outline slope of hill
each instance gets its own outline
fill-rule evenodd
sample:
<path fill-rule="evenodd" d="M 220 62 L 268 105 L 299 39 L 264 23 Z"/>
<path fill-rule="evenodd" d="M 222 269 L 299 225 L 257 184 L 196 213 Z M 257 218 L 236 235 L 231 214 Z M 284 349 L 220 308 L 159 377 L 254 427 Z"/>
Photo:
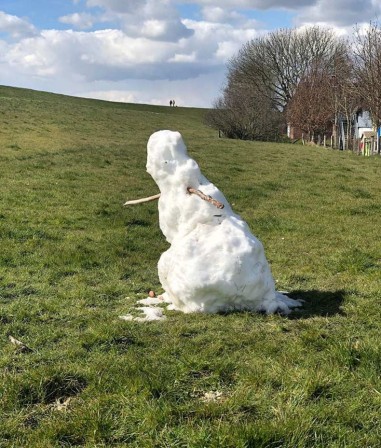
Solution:
<path fill-rule="evenodd" d="M 89 145 L 94 144 L 98 146 L 111 143 L 117 145 L 136 144 L 134 139 L 142 133 L 148 136 L 155 130 L 167 126 L 176 128 L 185 126 L 190 131 L 195 127 L 199 132 L 203 109 L 184 108 L 118 103 L 96 100 L 85 99 L 24 89 L 5 87 L 0 86 L 0 95 L 1 107 L 0 124 L 1 128 L 0 141 L 2 146 L 14 149 L 19 146 L 23 150 L 36 148 L 50 150 L 62 149 L 75 145 Z"/>
<path fill-rule="evenodd" d="M 375 447 L 379 445 L 381 396 L 380 287 L 380 158 L 362 158 L 349 153 L 293 145 L 223 140 L 202 123 L 203 110 L 102 102 L 0 86 L 0 376 L 0 447 L 55 447 L 59 446 L 140 447 Z M 196 315 L 167 312 L 167 321 L 142 325 L 117 319 L 133 309 L 137 298 L 145 298 L 149 289 L 161 292 L 155 264 L 167 244 L 159 229 L 156 203 L 125 209 L 122 205 L 125 200 L 157 193 L 157 187 L 145 171 L 145 146 L 150 133 L 163 128 L 179 130 L 205 175 L 216 183 L 264 244 L 279 289 L 288 290 L 291 296 L 306 300 L 302 311 L 288 317 L 238 313 L 223 315 Z M 10 343 L 11 335 L 31 348 L 30 352 Z"/>

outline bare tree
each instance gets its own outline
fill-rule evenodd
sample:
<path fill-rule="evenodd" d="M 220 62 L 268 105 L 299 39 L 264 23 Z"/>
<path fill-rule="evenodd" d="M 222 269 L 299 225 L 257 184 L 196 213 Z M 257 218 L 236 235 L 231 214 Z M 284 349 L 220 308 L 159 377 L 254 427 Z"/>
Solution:
<path fill-rule="evenodd" d="M 337 62 L 347 52 L 345 43 L 341 40 L 330 30 L 314 26 L 303 30 L 291 29 L 281 29 L 259 38 L 252 40 L 243 46 L 236 57 L 231 60 L 228 68 L 230 73 L 234 73 L 236 77 L 244 82 L 252 84 L 256 90 L 269 97 L 277 106 L 281 110 L 286 107 L 293 96 L 300 80 L 304 77 L 316 60 L 331 76 L 337 69 Z"/>
<path fill-rule="evenodd" d="M 287 119 L 289 123 L 307 133 L 312 137 L 320 136 L 332 132 L 337 144 L 337 132 L 339 123 L 341 127 L 342 141 L 344 145 L 343 149 L 348 149 L 351 142 L 352 128 L 352 119 L 359 106 L 359 98 L 354 84 L 352 67 L 349 55 L 339 53 L 328 71 L 324 61 L 318 59 L 314 61 L 298 84 L 293 97 L 287 107 Z"/>
<path fill-rule="evenodd" d="M 281 132 L 281 123 L 282 117 L 280 112 L 274 106 L 270 99 L 257 91 L 250 85 L 236 81 L 233 77 L 230 77 L 229 83 L 224 92 L 223 96 L 216 101 L 214 107 L 206 116 L 206 122 L 213 127 L 222 131 L 226 137 L 247 140 L 277 140 Z"/>
<path fill-rule="evenodd" d="M 335 107 L 335 124 L 336 126 L 337 116 L 341 116 L 346 124 L 344 145 L 342 149 L 350 149 L 352 144 L 353 117 L 362 105 L 362 100 L 359 93 L 354 73 L 353 61 L 349 55 L 340 62 L 340 70 L 332 78 L 332 83 Z"/>
<path fill-rule="evenodd" d="M 354 40 L 353 52 L 354 60 L 354 73 L 356 80 L 356 87 L 365 107 L 370 111 L 374 124 L 378 127 L 381 123 L 381 26 L 376 22 L 371 22 L 366 30 L 356 29 Z"/>
<path fill-rule="evenodd" d="M 209 124 L 223 130 L 225 135 L 237 138 L 276 139 L 279 135 L 281 126 L 286 127 L 286 111 L 301 81 L 305 82 L 299 91 L 300 96 L 306 95 L 311 99 L 311 93 L 307 95 L 306 89 L 310 90 L 314 86 L 307 84 L 314 79 L 314 85 L 324 82 L 322 77 L 320 81 L 312 73 L 318 67 L 325 80 L 340 72 L 341 61 L 345 59 L 347 52 L 345 44 L 330 30 L 314 26 L 303 30 L 291 29 L 282 29 L 248 42 L 228 64 L 227 85 L 221 98 L 216 102 L 214 110 L 207 117 Z M 319 110 L 314 125 L 311 118 L 309 126 L 321 128 L 326 114 Z M 317 100 L 317 91 L 313 95 Z M 324 93 L 327 90 L 324 83 Z M 322 108 L 324 103 L 319 101 Z"/>
<path fill-rule="evenodd" d="M 307 133 L 312 141 L 315 137 L 325 135 L 332 127 L 332 121 L 334 117 L 335 103 L 332 80 L 332 76 L 325 71 L 320 65 L 315 63 L 299 82 L 292 98 L 289 102 L 287 109 L 287 118 L 289 123 Z"/>

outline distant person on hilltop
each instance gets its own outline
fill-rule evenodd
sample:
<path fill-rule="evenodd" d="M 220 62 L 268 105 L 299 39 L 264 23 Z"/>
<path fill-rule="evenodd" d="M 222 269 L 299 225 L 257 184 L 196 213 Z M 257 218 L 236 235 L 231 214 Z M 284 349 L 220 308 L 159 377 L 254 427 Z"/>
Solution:
<path fill-rule="evenodd" d="M 170 107 L 172 107 L 173 103 L 173 102 L 171 99 L 169 102 Z"/>

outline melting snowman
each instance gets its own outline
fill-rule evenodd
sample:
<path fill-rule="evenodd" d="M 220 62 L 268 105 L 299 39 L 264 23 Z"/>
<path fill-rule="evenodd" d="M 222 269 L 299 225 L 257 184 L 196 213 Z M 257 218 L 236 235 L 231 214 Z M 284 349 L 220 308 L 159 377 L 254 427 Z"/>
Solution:
<path fill-rule="evenodd" d="M 160 281 L 165 291 L 162 297 L 164 301 L 170 304 L 170 308 L 187 313 L 196 312 L 213 313 L 236 310 L 249 310 L 269 313 L 280 312 L 286 314 L 302 304 L 276 291 L 274 280 L 261 243 L 251 232 L 247 224 L 232 209 L 222 192 L 202 174 L 198 165 L 189 155 L 180 133 L 166 130 L 152 133 L 147 146 L 147 171 L 157 183 L 161 193 L 148 199 L 159 198 L 159 217 L 160 227 L 171 247 L 162 254 L 158 263 L 158 272 Z M 132 204 L 143 200 L 129 202 Z"/>

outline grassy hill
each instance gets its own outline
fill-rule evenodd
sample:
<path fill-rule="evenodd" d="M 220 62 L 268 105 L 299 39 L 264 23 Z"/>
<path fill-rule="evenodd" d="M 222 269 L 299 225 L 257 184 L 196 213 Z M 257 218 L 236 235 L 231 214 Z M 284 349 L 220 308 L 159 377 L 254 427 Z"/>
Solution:
<path fill-rule="evenodd" d="M 203 110 L 105 102 L 0 86 L 0 447 L 247 447 L 378 447 L 381 435 L 381 340 L 379 336 L 381 295 L 380 180 L 381 160 L 320 148 L 218 139 L 216 132 L 203 125 Z M 221 315 L 187 315 L 169 311 L 167 321 L 145 324 L 121 321 L 118 316 L 132 310 L 137 298 L 144 298 L 150 289 L 161 292 L 156 267 L 159 256 L 168 246 L 159 229 L 156 203 L 123 209 L 124 200 L 155 194 L 158 188 L 145 171 L 146 143 L 150 134 L 159 129 L 179 130 L 205 175 L 218 186 L 264 244 L 278 288 L 306 301 L 302 310 L 288 317 L 240 313 Z M 21 351 L 8 340 L 11 334 L 33 350 Z"/>

